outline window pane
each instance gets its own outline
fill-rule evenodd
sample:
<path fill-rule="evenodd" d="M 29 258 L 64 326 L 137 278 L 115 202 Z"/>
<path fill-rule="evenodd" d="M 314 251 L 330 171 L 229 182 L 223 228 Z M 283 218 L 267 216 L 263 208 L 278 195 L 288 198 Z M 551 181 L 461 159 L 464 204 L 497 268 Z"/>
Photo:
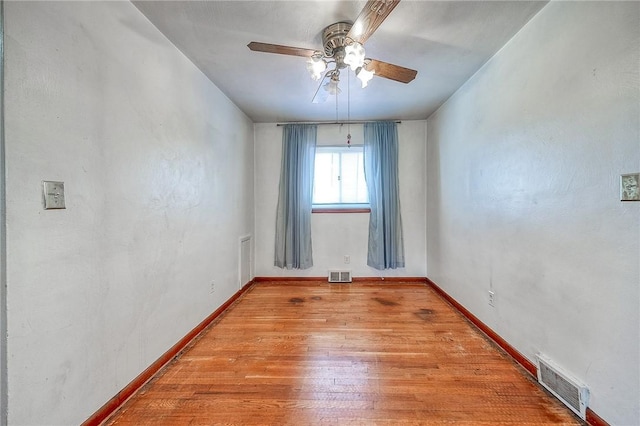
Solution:
<path fill-rule="evenodd" d="M 358 162 L 358 153 L 343 153 L 342 156 L 341 172 L 342 182 L 342 194 L 341 202 L 355 202 L 357 199 L 357 195 L 358 189 L 357 184 L 358 168 L 357 170 Z"/>
<path fill-rule="evenodd" d="M 319 153 L 317 152 L 315 156 L 314 189 L 313 202 L 323 204 L 340 203 L 340 183 L 338 179 L 339 173 L 339 154 L 331 153 Z"/>
<path fill-rule="evenodd" d="M 363 152 L 361 151 L 358 157 L 357 171 L 356 180 L 356 186 L 357 190 L 355 199 L 356 199 L 358 203 L 367 203 L 369 202 L 367 189 L 364 172 L 363 156 Z"/>

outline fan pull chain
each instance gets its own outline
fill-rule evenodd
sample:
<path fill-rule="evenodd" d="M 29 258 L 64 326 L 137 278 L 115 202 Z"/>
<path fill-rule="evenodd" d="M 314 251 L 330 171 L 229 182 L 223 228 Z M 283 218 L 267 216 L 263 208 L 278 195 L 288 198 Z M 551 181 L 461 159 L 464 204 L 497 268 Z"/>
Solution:
<path fill-rule="evenodd" d="M 339 93 L 337 87 L 336 89 L 335 97 L 336 107 L 336 122 L 338 122 L 339 121 L 338 116 L 338 97 Z"/>
<path fill-rule="evenodd" d="M 351 146 L 351 138 L 350 127 L 351 123 L 350 116 L 350 77 L 351 73 L 347 73 L 347 80 L 348 88 L 347 92 L 348 100 L 347 98 L 348 120 L 347 118 L 348 125 L 347 146 L 349 149 Z"/>

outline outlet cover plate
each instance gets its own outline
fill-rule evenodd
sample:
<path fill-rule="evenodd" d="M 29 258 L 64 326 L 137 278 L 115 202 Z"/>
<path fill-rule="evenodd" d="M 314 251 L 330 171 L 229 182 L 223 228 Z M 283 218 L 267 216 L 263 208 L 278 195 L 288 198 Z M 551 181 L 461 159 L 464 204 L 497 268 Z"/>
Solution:
<path fill-rule="evenodd" d="M 64 186 L 64 182 L 48 181 L 43 181 L 44 209 L 65 209 Z"/>
<path fill-rule="evenodd" d="M 490 290 L 488 293 L 488 303 L 491 307 L 495 307 L 495 292 Z"/>

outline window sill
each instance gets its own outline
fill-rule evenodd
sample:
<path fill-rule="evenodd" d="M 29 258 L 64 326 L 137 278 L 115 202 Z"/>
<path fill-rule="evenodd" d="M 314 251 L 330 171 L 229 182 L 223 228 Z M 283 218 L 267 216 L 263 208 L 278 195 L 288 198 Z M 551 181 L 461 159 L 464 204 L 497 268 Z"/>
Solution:
<path fill-rule="evenodd" d="M 331 208 L 314 207 L 312 209 L 312 213 L 370 213 L 371 209 L 367 207 L 365 208 L 343 208 L 329 207 Z"/>

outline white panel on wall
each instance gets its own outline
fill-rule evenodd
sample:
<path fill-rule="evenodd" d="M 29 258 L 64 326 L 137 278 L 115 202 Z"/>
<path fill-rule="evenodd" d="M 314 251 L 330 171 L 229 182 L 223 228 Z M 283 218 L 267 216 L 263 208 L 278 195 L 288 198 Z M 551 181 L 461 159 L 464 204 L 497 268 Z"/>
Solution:
<path fill-rule="evenodd" d="M 239 273 L 240 283 L 239 281 L 240 287 L 245 285 L 251 281 L 251 265 L 252 261 L 251 250 L 251 244 L 252 240 L 251 236 L 247 236 L 240 239 L 240 275 Z"/>
<path fill-rule="evenodd" d="M 5 7 L 6 84 L 7 240 L 9 424 L 80 424 L 237 291 L 239 258 L 238 235 L 253 234 L 253 124 L 129 2 L 6 2 Z M 65 182 L 66 210 L 42 210 L 42 180 L 48 177 Z M 216 291 L 210 294 L 210 283 L 215 279 Z"/>
<path fill-rule="evenodd" d="M 406 267 L 402 269 L 379 271 L 366 265 L 367 253 L 369 213 L 314 213 L 312 217 L 313 267 L 305 270 L 284 270 L 273 266 L 276 208 L 277 204 L 282 142 L 282 128 L 272 124 L 258 124 L 254 125 L 256 137 L 255 151 L 256 165 L 255 169 L 256 241 L 256 276 L 326 276 L 329 269 L 345 269 L 344 256 L 350 256 L 349 268 L 355 277 L 402 276 L 424 277 L 426 273 L 426 247 L 424 214 L 426 197 L 425 179 L 426 121 L 405 121 L 398 125 L 399 145 L 400 191 L 405 247 Z M 331 125 L 320 125 L 318 129 L 318 145 L 333 145 L 346 144 L 347 126 Z M 352 144 L 362 144 L 363 125 L 351 125 Z"/>
<path fill-rule="evenodd" d="M 640 170 L 640 2 L 551 2 L 461 89 L 428 120 L 428 172 L 427 221 L 429 277 L 531 360 L 538 351 L 545 354 L 591 389 L 591 408 L 611 424 L 640 424 L 640 203 L 620 202 L 619 175 Z M 488 304 L 488 291 L 496 293 L 494 307 Z"/>

